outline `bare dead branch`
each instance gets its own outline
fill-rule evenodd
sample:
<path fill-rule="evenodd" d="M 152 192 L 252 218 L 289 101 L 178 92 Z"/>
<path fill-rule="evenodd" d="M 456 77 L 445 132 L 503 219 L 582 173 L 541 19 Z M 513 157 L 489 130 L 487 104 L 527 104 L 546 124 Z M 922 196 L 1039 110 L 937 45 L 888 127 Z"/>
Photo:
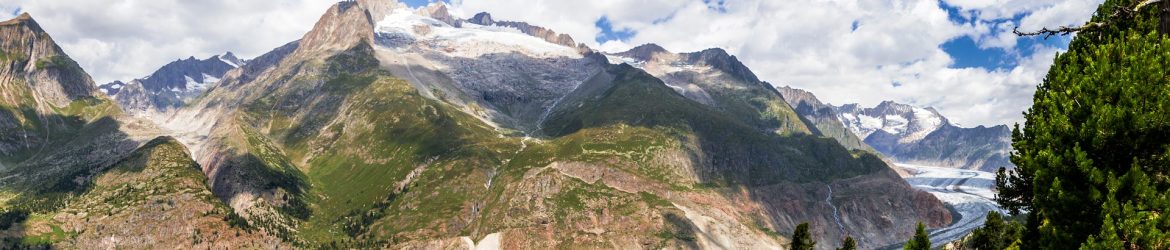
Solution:
<path fill-rule="evenodd" d="M 1062 36 L 1077 32 L 1093 30 L 1111 25 L 1116 21 L 1121 20 L 1126 20 L 1134 17 L 1136 13 L 1144 7 L 1148 6 L 1154 3 L 1162 2 L 1162 0 L 1147 0 L 1138 4 L 1132 9 L 1128 8 L 1118 7 L 1115 12 L 1103 21 L 1099 22 L 1092 22 L 1077 26 L 1064 26 L 1054 29 L 1050 29 L 1045 27 L 1033 32 L 1025 32 L 1019 31 L 1019 26 L 1014 27 L 1012 32 L 1018 36 L 1031 36 L 1044 35 L 1044 39 L 1058 35 Z"/>
<path fill-rule="evenodd" d="M 1079 26 L 1062 26 L 1058 28 L 1054 29 L 1043 28 L 1040 30 L 1032 32 L 1023 32 L 1019 31 L 1019 26 L 1015 27 L 1012 32 L 1018 36 L 1031 36 L 1044 35 L 1045 40 L 1046 39 L 1052 36 L 1061 35 L 1061 36 L 1071 34 L 1071 33 L 1094 29 L 1106 26 L 1109 23 L 1094 22 Z"/>

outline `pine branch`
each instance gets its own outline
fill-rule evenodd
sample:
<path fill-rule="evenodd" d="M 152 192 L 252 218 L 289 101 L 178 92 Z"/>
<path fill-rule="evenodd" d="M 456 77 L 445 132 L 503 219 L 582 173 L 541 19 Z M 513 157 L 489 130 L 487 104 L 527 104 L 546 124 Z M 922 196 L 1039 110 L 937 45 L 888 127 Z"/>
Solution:
<path fill-rule="evenodd" d="M 1050 29 L 1046 27 L 1034 32 L 1025 32 L 1019 31 L 1019 26 L 1013 27 L 1013 33 L 1019 36 L 1031 36 L 1044 35 L 1044 39 L 1057 35 L 1062 36 L 1077 32 L 1092 30 L 1112 25 L 1114 21 L 1122 20 L 1126 20 L 1134 17 L 1136 12 L 1140 11 L 1141 9 L 1154 3 L 1160 2 L 1163 0 L 1147 0 L 1138 4 L 1132 9 L 1128 8 L 1118 7 L 1115 12 L 1103 21 L 1097 22 L 1092 22 L 1079 26 L 1064 26 L 1054 29 Z"/>

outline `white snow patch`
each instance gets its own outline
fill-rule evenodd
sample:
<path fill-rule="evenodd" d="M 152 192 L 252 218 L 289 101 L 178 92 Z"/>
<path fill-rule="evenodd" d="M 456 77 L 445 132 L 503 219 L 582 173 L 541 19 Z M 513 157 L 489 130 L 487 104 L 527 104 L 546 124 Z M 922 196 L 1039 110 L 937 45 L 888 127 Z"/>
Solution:
<path fill-rule="evenodd" d="M 201 91 L 207 89 L 209 84 L 218 82 L 220 79 L 205 73 L 204 72 L 202 81 L 197 81 L 193 78 L 189 76 L 184 76 L 186 80 L 185 87 L 186 91 Z M 180 92 L 186 92 L 173 87 L 171 91 Z"/>
<path fill-rule="evenodd" d="M 533 57 L 565 57 L 578 58 L 582 56 L 573 48 L 555 44 L 546 41 L 523 33 L 515 28 L 495 26 L 484 26 L 468 23 L 462 24 L 463 28 L 456 28 L 437 20 L 415 14 L 409 10 L 399 9 L 388 15 L 377 23 L 376 31 L 380 33 L 406 37 L 421 41 L 453 56 L 472 58 L 476 58 L 486 54 L 519 52 Z"/>
<path fill-rule="evenodd" d="M 195 81 L 192 77 L 188 76 L 184 76 L 186 80 L 185 88 L 188 89 L 192 89 L 196 86 L 201 84 L 203 83 Z M 176 89 L 172 89 L 172 91 L 179 91 Z"/>
<path fill-rule="evenodd" d="M 638 60 L 634 58 L 619 56 L 615 55 L 605 54 L 607 59 L 610 64 L 620 64 L 625 63 L 637 68 L 644 68 L 645 62 Z"/>
<path fill-rule="evenodd" d="M 898 141 L 901 143 L 912 143 L 921 140 L 931 133 L 935 131 L 942 126 L 943 120 L 940 116 L 926 109 L 915 107 L 912 110 L 913 121 L 912 119 L 910 127 L 911 132 L 907 134 Z"/>
<path fill-rule="evenodd" d="M 219 82 L 221 80 L 218 78 L 204 73 L 203 76 L 203 81 L 199 86 L 198 84 L 197 89 L 202 90 L 206 89 L 208 85 Z"/>
<path fill-rule="evenodd" d="M 862 114 L 841 113 L 840 116 L 842 123 L 860 138 L 865 138 L 876 131 L 883 128 L 883 119 Z"/>
<path fill-rule="evenodd" d="M 858 119 L 854 114 L 850 113 L 842 113 L 841 115 L 843 120 L 848 123 L 851 123 Z"/>
<path fill-rule="evenodd" d="M 234 68 L 238 68 L 241 66 L 237 64 L 228 60 L 223 59 L 221 55 L 220 57 L 218 57 L 220 61 L 224 62 L 224 63 L 228 64 Z"/>
<path fill-rule="evenodd" d="M 874 131 L 883 127 L 883 122 L 880 118 L 864 115 L 859 115 L 857 116 L 860 127 L 870 131 Z"/>
<path fill-rule="evenodd" d="M 906 131 L 909 124 L 909 120 L 901 116 L 895 115 L 883 115 L 884 121 L 884 126 L 880 129 L 894 135 L 900 134 Z"/>

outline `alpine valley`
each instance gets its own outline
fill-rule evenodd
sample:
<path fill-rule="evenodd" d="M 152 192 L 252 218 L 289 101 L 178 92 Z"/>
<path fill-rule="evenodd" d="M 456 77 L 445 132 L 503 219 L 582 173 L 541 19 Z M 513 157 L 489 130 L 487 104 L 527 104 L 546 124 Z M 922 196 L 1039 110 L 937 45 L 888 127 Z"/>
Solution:
<path fill-rule="evenodd" d="M 972 229 L 959 225 L 981 215 L 931 193 L 918 168 L 901 168 L 893 163 L 988 171 L 1009 166 L 1010 139 L 1006 126 L 963 128 L 950 122 L 933 109 L 886 102 L 872 108 L 823 104 L 810 93 L 765 82 L 732 55 L 719 48 L 679 54 L 649 43 L 618 54 L 597 51 L 561 33 L 525 22 L 496 20 L 487 12 L 468 17 L 453 17 L 442 3 L 414 9 L 390 0 L 357 0 L 333 4 L 305 36 L 247 61 L 229 53 L 208 58 L 176 60 L 146 77 L 98 85 L 27 13 L 0 24 L 0 248 L 195 248 L 584 249 L 782 249 L 791 244 L 790 234 L 800 223 L 809 223 L 817 248 L 836 248 L 849 235 L 864 249 L 897 248 L 913 235 L 918 221 L 948 240 Z"/>

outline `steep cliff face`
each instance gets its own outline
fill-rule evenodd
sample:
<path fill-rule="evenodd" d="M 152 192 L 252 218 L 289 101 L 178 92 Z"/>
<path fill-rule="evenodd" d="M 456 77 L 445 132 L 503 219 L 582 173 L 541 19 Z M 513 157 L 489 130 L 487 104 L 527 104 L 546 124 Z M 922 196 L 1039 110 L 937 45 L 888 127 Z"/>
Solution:
<path fill-rule="evenodd" d="M 61 49 L 37 23 L 29 14 L 25 13 L 11 20 L 0 22 L 0 74 L 0 83 L 3 83 L 3 104 L 11 106 L 48 104 L 57 107 L 64 107 L 74 100 L 96 96 L 96 88 L 91 78 L 69 57 Z M 48 111 L 48 106 L 37 106 L 39 110 Z"/>
<path fill-rule="evenodd" d="M 314 26 L 300 41 L 298 52 L 307 55 L 320 53 L 327 54 L 346 50 L 360 43 L 373 44 L 373 27 L 375 21 L 366 7 L 373 4 L 360 4 L 368 2 L 379 3 L 373 6 L 378 8 L 377 12 L 384 14 L 386 7 L 380 3 L 385 1 L 343 1 L 330 7 Z"/>
<path fill-rule="evenodd" d="M 13 165 L 41 151 L 50 143 L 59 140 L 70 139 L 88 122 L 104 114 L 118 112 L 104 99 L 99 98 L 92 79 L 71 59 L 61 49 L 30 15 L 26 13 L 11 20 L 0 22 L 0 164 Z"/>

